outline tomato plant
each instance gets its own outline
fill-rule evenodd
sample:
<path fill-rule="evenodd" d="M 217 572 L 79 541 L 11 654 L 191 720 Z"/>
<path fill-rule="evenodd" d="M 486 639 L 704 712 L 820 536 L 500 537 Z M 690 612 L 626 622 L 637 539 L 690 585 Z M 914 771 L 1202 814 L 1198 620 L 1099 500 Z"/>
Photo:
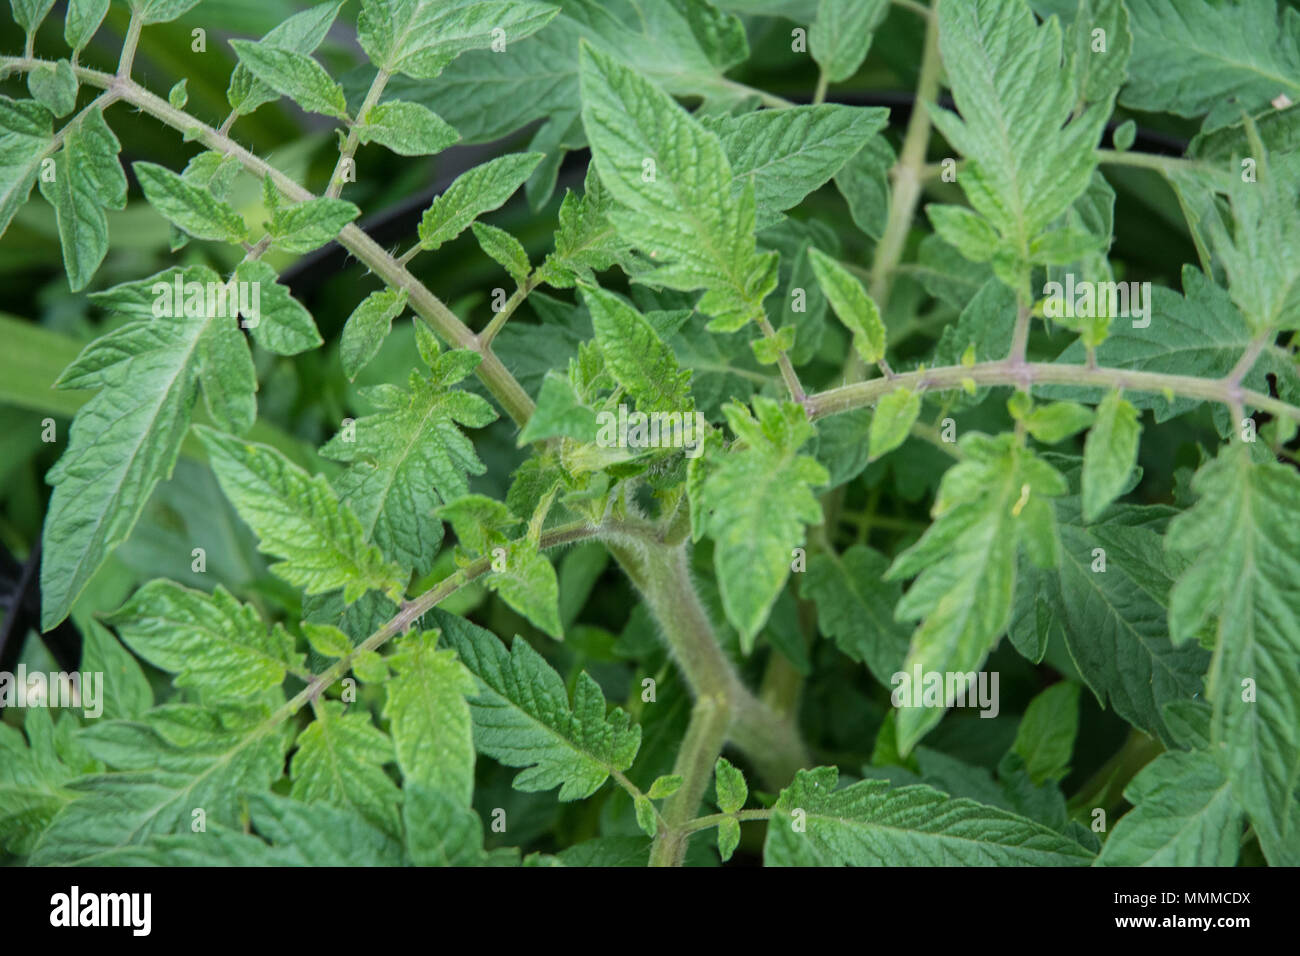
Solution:
<path fill-rule="evenodd" d="M 1269 0 L 380 0 L 247 6 L 203 0 L 13 0 L 0 110 L 0 272 L 6 293 L 0 531 L 10 598 L 0 658 L 0 847 L 15 860 L 42 864 L 787 865 L 1294 865 L 1300 862 L 1300 392 L 1295 333 L 1300 327 L 1300 11 Z"/>

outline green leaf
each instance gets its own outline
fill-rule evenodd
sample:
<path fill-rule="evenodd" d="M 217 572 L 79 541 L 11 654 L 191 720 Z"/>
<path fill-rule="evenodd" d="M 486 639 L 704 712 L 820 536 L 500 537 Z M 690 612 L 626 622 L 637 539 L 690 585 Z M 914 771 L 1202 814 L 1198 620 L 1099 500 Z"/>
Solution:
<path fill-rule="evenodd" d="M 1135 807 L 1117 822 L 1096 863 L 1106 866 L 1234 866 L 1237 861 L 1243 821 L 1242 811 L 1233 798 L 1229 783 L 1213 756 L 1205 752 L 1166 752 L 1147 765 L 1125 788 L 1124 797 Z"/>
<path fill-rule="evenodd" d="M 353 381 L 359 373 L 377 354 L 389 332 L 393 321 L 405 308 L 408 294 L 406 290 L 385 288 L 372 293 L 361 302 L 349 317 L 345 325 L 340 342 L 340 356 L 345 374 Z"/>
<path fill-rule="evenodd" d="M 874 32 L 889 10 L 889 0 L 819 0 L 816 17 L 808 29 L 808 41 L 811 54 L 821 69 L 823 76 L 830 82 L 840 82 L 852 76 L 865 60 L 874 36 Z"/>
<path fill-rule="evenodd" d="M 481 247 L 486 254 L 503 267 L 517 283 L 522 283 L 528 276 L 532 270 L 527 253 L 520 242 L 505 231 L 483 223 L 475 222 L 470 225 Z"/>
<path fill-rule="evenodd" d="M 811 266 L 819 284 L 838 318 L 851 331 L 856 350 L 864 362 L 872 365 L 884 357 L 886 345 L 886 331 L 877 306 L 859 280 L 836 260 L 815 248 L 809 248 L 809 255 Z"/>
<path fill-rule="evenodd" d="M 626 264 L 628 250 L 608 216 L 613 202 L 596 173 L 594 164 L 590 164 L 587 170 L 583 194 L 567 192 L 558 213 L 559 227 L 555 235 L 555 251 L 548 257 L 539 271 L 539 279 L 557 288 L 569 288 L 581 281 L 587 284 L 595 284 L 593 272 L 603 271 L 617 264 Z"/>
<path fill-rule="evenodd" d="M 328 197 L 319 197 L 289 206 L 276 209 L 267 230 L 277 246 L 291 253 L 308 253 L 335 239 L 341 230 L 360 215 L 360 209 L 351 202 Z"/>
<path fill-rule="evenodd" d="M 874 136 L 854 157 L 848 160 L 835 176 L 835 185 L 848 204 L 853 221 L 858 228 L 871 237 L 878 240 L 883 236 L 891 203 L 889 175 L 896 161 L 894 150 L 883 136 Z"/>
<path fill-rule="evenodd" d="M 471 51 L 446 68 L 435 85 L 396 78 L 389 88 L 409 99 L 420 100 L 441 115 L 472 142 L 490 142 L 539 119 L 556 125 L 562 132 L 543 131 L 553 138 L 564 135 L 579 97 L 579 46 L 584 40 L 621 59 L 677 95 L 717 95 L 724 72 L 748 58 L 745 27 L 739 18 L 694 0 L 668 0 L 651 4 L 608 3 L 603 0 L 565 0 L 560 13 L 542 30 L 523 43 L 509 45 L 506 56 L 488 50 Z M 583 146 L 580 135 L 547 149 L 559 159 L 565 150 Z"/>
<path fill-rule="evenodd" d="M 231 40 L 231 44 L 241 62 L 257 79 L 276 92 L 288 97 L 304 110 L 346 120 L 348 116 L 346 99 L 342 87 L 332 79 L 322 66 L 305 53 L 246 40 Z"/>
<path fill-rule="evenodd" d="M 568 376 L 551 370 L 547 373 L 538 396 L 536 409 L 519 435 L 517 442 L 519 448 L 536 441 L 559 436 L 572 438 L 584 443 L 594 441 L 598 431 L 598 421 L 595 411 L 583 403 Z"/>
<path fill-rule="evenodd" d="M 1230 295 L 1254 333 L 1262 335 L 1277 329 L 1300 329 L 1300 264 L 1294 260 L 1300 256 L 1300 216 L 1278 214 L 1278 209 L 1293 210 L 1300 202 L 1300 158 L 1293 154 L 1266 155 L 1252 124 L 1248 126 L 1248 137 L 1259 166 L 1255 182 L 1245 182 L 1239 177 L 1229 178 L 1227 189 L 1234 221 L 1230 234 L 1217 217 L 1210 220 L 1206 232 L 1228 278 Z"/>
<path fill-rule="evenodd" d="M 1127 486 L 1136 461 L 1141 429 L 1137 409 L 1120 395 L 1120 391 L 1112 391 L 1096 409 L 1096 419 L 1085 442 L 1082 482 L 1083 513 L 1085 521 L 1093 521 Z"/>
<path fill-rule="evenodd" d="M 506 504 L 481 494 L 469 494 L 448 503 L 439 509 L 440 516 L 451 523 L 463 549 L 471 555 L 484 555 L 494 547 L 508 543 L 507 531 L 512 529 L 520 523 Z"/>
<path fill-rule="evenodd" d="M 872 419 L 869 440 L 869 459 L 875 460 L 902 445 L 907 438 L 921 411 L 921 395 L 905 388 L 899 388 L 886 394 L 878 401 Z"/>
<path fill-rule="evenodd" d="M 1044 233 L 1030 243 L 1029 250 L 1029 261 L 1035 264 L 1050 265 L 1068 265 L 1097 253 L 1099 244 L 1098 237 L 1085 230 L 1067 227 Z"/>
<path fill-rule="evenodd" d="M 83 672 L 104 674 L 103 716 L 112 719 L 132 719 L 140 717 L 154 705 L 153 691 L 140 665 L 132 655 L 112 633 L 97 621 L 92 621 L 83 633 L 83 652 L 81 667 Z"/>
<path fill-rule="evenodd" d="M 280 355 L 294 355 L 321 346 L 322 340 L 311 314 L 291 296 L 288 289 L 278 282 L 276 272 L 263 260 L 241 261 L 236 271 L 236 279 L 257 290 L 258 314 L 242 323 L 261 347 Z"/>
<path fill-rule="evenodd" d="M 178 18 L 198 4 L 201 0 L 128 0 L 132 10 L 140 16 L 142 23 L 146 25 L 167 22 Z"/>
<path fill-rule="evenodd" d="M 460 134 L 429 109 L 419 104 L 392 100 L 370 107 L 355 129 L 362 144 L 377 142 L 399 155 L 408 156 L 435 155 L 460 140 Z"/>
<path fill-rule="evenodd" d="M 748 797 L 748 788 L 742 773 L 724 758 L 718 757 L 715 766 L 715 787 L 719 809 L 724 813 L 734 813 L 742 809 Z"/>
<path fill-rule="evenodd" d="M 65 40 L 75 53 L 82 50 L 100 27 L 109 6 L 109 0 L 68 0 L 64 29 Z"/>
<path fill-rule="evenodd" d="M 1065 46 L 1072 56 L 1067 68 L 1076 78 L 1076 98 L 1079 103 L 1109 102 L 1125 82 L 1134 40 L 1129 28 L 1129 19 L 1124 0 L 1079 0 L 1078 9 L 1066 33 Z"/>
<path fill-rule="evenodd" d="M 275 867 L 300 866 L 339 867 L 394 866 L 402 865 L 402 847 L 395 837 L 371 825 L 361 814 L 321 804 L 309 804 L 268 793 L 247 795 L 251 833 L 215 825 L 204 832 L 170 836 L 154 836 L 139 847 L 129 847 L 99 858 L 98 863 L 115 866 L 188 866 Z"/>
<path fill-rule="evenodd" d="M 213 415 L 232 428 L 247 428 L 253 421 L 255 379 L 251 356 L 233 318 L 200 308 L 193 314 L 166 294 L 178 282 L 201 289 L 222 285 L 215 273 L 203 266 L 169 270 L 142 281 L 123 284 L 93 297 L 98 303 L 125 316 L 130 321 L 88 345 L 55 383 L 60 388 L 98 390 L 76 414 L 67 450 L 46 476 L 54 487 L 42 540 L 42 627 L 48 629 L 65 618 L 72 604 L 110 552 L 128 536 L 158 481 L 170 476 L 187 429 L 200 381 Z M 156 318 L 154 312 L 158 304 L 167 305 Z"/>
<path fill-rule="evenodd" d="M 493 48 L 496 53 L 506 53 L 509 44 L 528 37 L 546 25 L 559 12 L 559 7 L 520 0 L 484 0 L 451 5 L 434 0 L 363 0 L 358 26 L 358 36 L 362 47 L 377 68 L 426 80 L 436 78 L 447 65 L 466 51 Z M 506 44 L 498 49 L 493 44 Z"/>
<path fill-rule="evenodd" d="M 1056 444 L 1092 425 L 1095 417 L 1092 410 L 1072 402 L 1058 402 L 1036 407 L 1025 419 L 1026 430 L 1036 439 L 1047 444 Z"/>
<path fill-rule="evenodd" d="M 972 262 L 989 262 L 998 251 L 999 236 L 988 220 L 964 207 L 932 204 L 926 207 L 926 213 L 939 237 L 956 248 L 964 257 Z"/>
<path fill-rule="evenodd" d="M 313 650 L 326 657 L 335 658 L 341 658 L 351 653 L 353 649 L 352 641 L 342 631 L 335 627 L 304 621 L 302 625 L 302 630 Z"/>
<path fill-rule="evenodd" d="M 609 371 L 620 386 L 636 401 L 638 411 L 689 414 L 694 409 L 689 394 L 690 371 L 679 369 L 674 353 L 659 337 L 655 329 L 643 315 L 613 293 L 595 288 L 583 289 L 583 300 L 591 314 L 596 339 Z"/>
<path fill-rule="evenodd" d="M 1050 499 L 1066 492 L 1066 481 L 1055 469 L 1018 444 L 1011 433 L 993 437 L 970 431 L 958 443 L 965 457 L 944 475 L 931 513 L 935 520 L 919 541 L 896 558 L 886 576 L 893 580 L 920 574 L 895 609 L 898 620 L 923 619 L 913 636 L 903 672 L 976 673 L 1010 621 L 1016 576 L 1016 554 L 1021 543 L 1036 565 L 1049 568 L 1058 561 L 1059 545 Z M 904 756 L 943 715 L 943 708 L 918 706 L 901 707 L 898 720 L 899 750 Z"/>
<path fill-rule="evenodd" d="M 168 93 L 168 102 L 173 108 L 183 110 L 188 102 L 187 82 L 187 78 L 183 78 L 171 87 Z"/>
<path fill-rule="evenodd" d="M 104 121 L 101 110 L 93 110 L 85 113 L 64 129 L 63 149 L 54 156 L 53 178 L 41 180 L 41 192 L 54 208 L 70 290 L 79 291 L 88 284 L 107 253 L 109 240 L 105 209 L 122 210 L 127 201 L 127 180 L 118 160 L 120 143 Z"/>
<path fill-rule="evenodd" d="M 854 545 L 839 554 L 820 552 L 810 557 L 807 570 L 801 577 L 801 596 L 816 603 L 820 631 L 834 640 L 838 648 L 849 657 L 866 665 L 881 684 L 888 686 L 891 676 L 900 670 L 908 650 L 910 630 L 895 620 L 892 613 L 902 594 L 902 586 L 882 579 L 889 563 L 885 557 L 865 545 Z"/>
<path fill-rule="evenodd" d="M 318 47 L 333 24 L 344 0 L 332 2 L 321 3 L 296 13 L 276 25 L 260 42 L 267 46 L 307 55 Z M 276 90 L 256 78 L 247 66 L 241 61 L 232 72 L 226 99 L 236 114 L 245 115 L 278 98 Z"/>
<path fill-rule="evenodd" d="M 116 850 L 145 842 L 156 834 L 190 833 L 196 807 L 203 809 L 205 825 L 241 828 L 242 794 L 267 791 L 282 774 L 288 735 L 269 724 L 267 707 L 211 710 L 180 703 L 157 707 L 137 720 L 100 721 L 82 731 L 79 738 L 91 754 L 108 765 L 113 771 L 80 778 L 70 786 L 82 795 L 64 807 L 29 856 L 30 865 L 89 865 L 110 861 Z"/>
<path fill-rule="evenodd" d="M 401 601 L 407 580 L 399 567 L 385 560 L 378 548 L 366 542 L 364 529 L 351 509 L 342 504 L 323 476 L 311 476 L 270 446 L 246 443 L 210 428 L 197 426 L 223 491 L 240 515 L 258 537 L 261 551 L 283 559 L 271 566 L 271 570 L 311 595 L 343 588 L 345 601 L 350 604 L 371 589 L 384 592 L 394 601 Z"/>
<path fill-rule="evenodd" d="M 403 637 L 388 660 L 396 675 L 386 683 L 387 698 L 383 715 L 388 719 L 405 787 L 419 785 L 443 791 L 468 806 L 473 793 L 475 756 L 469 707 L 465 698 L 476 694 L 476 683 L 452 650 L 437 651 L 438 633 L 425 631 Z"/>
<path fill-rule="evenodd" d="M 1031 700 L 1019 725 L 1012 750 L 1023 758 L 1026 770 L 1035 786 L 1040 786 L 1049 781 L 1058 781 L 1067 775 L 1078 729 L 1079 685 L 1063 680 L 1041 692 Z"/>
<path fill-rule="evenodd" d="M 67 786 L 78 774 L 103 768 L 77 766 L 84 761 L 84 755 L 74 755 L 67 733 L 61 733 L 51 717 L 49 709 L 32 707 L 27 710 L 22 731 L 11 725 L 0 723 L 0 846 L 16 855 L 28 855 L 59 810 L 81 795 Z M 69 726 L 75 725 L 75 718 L 68 717 Z"/>
<path fill-rule="evenodd" d="M 934 353 L 935 364 L 968 364 L 972 356 L 975 361 L 988 361 L 1006 358 L 1010 348 L 1017 310 L 1015 293 L 988 271 L 977 275 L 966 273 L 970 280 L 979 282 L 973 296 L 963 301 L 957 323 L 944 328 Z M 955 284 L 948 289 L 955 294 L 958 288 L 966 288 Z M 951 248 L 938 239 L 942 246 L 951 256 Z"/>
<path fill-rule="evenodd" d="M 781 354 L 790 352 L 796 343 L 797 329 L 792 325 L 783 326 L 774 336 L 756 339 L 751 342 L 751 347 L 758 362 L 764 365 L 772 365 L 779 362 Z"/>
<path fill-rule="evenodd" d="M 175 686 L 199 689 L 205 700 L 255 697 L 260 691 L 281 685 L 288 670 L 304 671 L 302 655 L 295 653 L 293 638 L 278 624 L 269 631 L 255 608 L 240 603 L 219 584 L 211 595 L 164 580 L 154 580 L 139 589 L 123 607 L 104 619 L 133 651 L 157 667 L 176 675 Z"/>
<path fill-rule="evenodd" d="M 462 547 L 458 557 L 490 556 L 490 571 L 481 579 L 487 588 L 496 592 L 512 607 L 540 629 L 558 640 L 563 639 L 563 630 L 558 611 L 558 583 L 553 565 L 540 551 L 535 539 L 510 540 L 505 532 L 520 523 L 505 504 L 482 495 L 471 493 L 438 508 L 438 515 L 451 522 Z"/>
<path fill-rule="evenodd" d="M 1127 0 L 1133 36 L 1133 55 L 1122 100 L 1126 107 L 1149 112 L 1169 112 L 1186 117 L 1206 116 L 1203 128 L 1206 133 L 1238 122 L 1243 114 L 1255 115 L 1281 94 L 1300 102 L 1300 22 L 1293 10 L 1284 9 L 1280 25 L 1278 5 L 1271 0 L 1244 0 L 1225 6 L 1197 0 L 1170 3 L 1163 0 Z"/>
<path fill-rule="evenodd" d="M 651 274 L 656 285 L 684 291 L 708 289 L 698 308 L 714 318 L 710 327 L 723 332 L 739 329 L 760 313 L 762 299 L 775 286 L 775 262 L 756 251 L 754 190 L 748 184 L 736 195 L 731 188 L 733 174 L 719 138 L 686 113 L 667 93 L 614 59 L 584 44 L 580 56 L 583 120 L 599 177 L 618 204 L 607 213 L 621 236 L 659 266 Z"/>
<path fill-rule="evenodd" d="M 298 737 L 297 748 L 290 765 L 291 796 L 306 803 L 321 802 L 345 809 L 354 809 L 375 826 L 388 833 L 399 833 L 397 804 L 401 793 L 382 767 L 394 760 L 393 742 L 372 724 L 369 713 L 363 710 L 346 711 L 345 705 L 337 701 L 323 700 L 315 706 L 316 718 Z"/>
<path fill-rule="evenodd" d="M 1096 164 L 1095 148 L 1111 104 L 1099 103 L 1072 117 L 1077 102 L 1072 72 L 1062 69 L 1063 49 L 1059 20 L 1051 19 L 1039 26 L 1026 0 L 941 0 L 938 7 L 942 58 L 961 117 L 933 106 L 930 113 L 940 133 L 969 160 L 960 178 L 968 199 L 1007 245 L 1017 292 L 1027 292 L 1029 246 L 1087 188 Z"/>
<path fill-rule="evenodd" d="M 442 790 L 416 784 L 404 790 L 402 810 L 405 828 L 407 852 L 415 866 L 459 867 L 484 865 L 486 858 L 483 845 L 482 823 L 477 814 L 455 796 Z"/>
<path fill-rule="evenodd" d="M 15 100 L 0 96 L 0 235 L 5 231 L 18 209 L 25 204 L 36 181 L 43 160 L 53 142 L 50 113 L 38 104 L 29 100 Z"/>
<path fill-rule="evenodd" d="M 164 167 L 151 163 L 140 161 L 132 165 L 150 206 L 194 238 L 239 243 L 246 239 L 248 231 L 241 216 L 228 202 L 216 198 L 208 189 L 195 186 Z"/>
<path fill-rule="evenodd" d="M 1117 151 L 1125 152 L 1131 149 L 1136 140 L 1137 126 L 1135 120 L 1129 119 L 1116 128 L 1112 136 L 1114 147 Z"/>
<path fill-rule="evenodd" d="M 953 798 L 921 784 L 892 789 L 886 781 L 867 779 L 837 791 L 838 770 L 832 766 L 812 770 L 800 770 L 792 784 L 781 792 L 768 828 L 763 860 L 766 866 L 963 866 L 1014 865 L 1047 866 L 1089 865 L 1093 855 L 1069 838 L 1020 816 L 964 798 Z"/>
<path fill-rule="evenodd" d="M 493 634 L 455 616 L 436 609 L 433 615 L 446 640 L 478 681 L 478 695 L 470 700 L 476 746 L 481 752 L 508 766 L 525 768 L 514 779 L 515 789 L 530 793 L 560 787 L 560 801 L 580 800 L 596 792 L 612 772 L 628 770 L 640 746 L 641 732 L 619 708 L 606 715 L 606 703 L 597 684 L 583 671 L 578 674 L 571 705 L 564 681 L 528 643 L 517 636 L 509 652 Z"/>
<path fill-rule="evenodd" d="M 60 59 L 55 65 L 39 67 L 28 73 L 28 87 L 33 97 L 44 106 L 56 117 L 66 116 L 75 108 L 78 90 L 78 82 L 69 61 Z"/>
<path fill-rule="evenodd" d="M 650 788 L 647 792 L 647 796 L 652 800 L 664 799 L 673 795 L 682 785 L 684 778 L 680 775 L 662 775 L 654 780 Z"/>
<path fill-rule="evenodd" d="M 724 864 L 731 858 L 739 844 L 741 835 L 739 822 L 734 819 L 725 819 L 718 822 L 717 833 L 717 844 L 720 857 Z"/>
<path fill-rule="evenodd" d="M 578 867 L 645 867 L 648 863 L 649 841 L 640 835 L 599 837 L 579 843 L 560 851 L 556 856 L 564 865 Z"/>
<path fill-rule="evenodd" d="M 434 515 L 435 507 L 469 493 L 468 476 L 484 474 L 485 469 L 472 444 L 458 426 L 481 428 L 498 417 L 484 398 L 452 386 L 464 379 L 478 362 L 476 353 L 448 352 L 439 357 L 430 377 L 413 371 L 404 390 L 392 385 L 375 386 L 363 393 L 378 412 L 360 419 L 321 448 L 322 456 L 350 465 L 334 482 L 342 500 L 359 518 L 364 536 L 400 565 L 423 573 L 431 566 L 443 537 L 441 522 Z"/>
<path fill-rule="evenodd" d="M 1266 858 L 1274 866 L 1300 863 L 1300 800 L 1297 796 L 1300 773 L 1300 663 L 1297 643 L 1300 597 L 1294 585 L 1300 572 L 1300 531 L 1292 517 L 1300 504 L 1300 478 L 1291 467 L 1276 463 L 1254 464 L 1245 445 L 1233 444 L 1198 471 L 1191 487 L 1200 497 L 1194 507 L 1172 520 L 1166 540 L 1167 549 L 1191 561 L 1170 594 L 1169 635 L 1178 644 L 1198 635 L 1208 623 L 1215 654 L 1206 682 L 1205 699 L 1214 707 L 1210 730 L 1212 750 L 1221 757 L 1235 798 L 1248 814 Z"/>
<path fill-rule="evenodd" d="M 356 652 L 351 662 L 354 675 L 361 681 L 367 683 L 379 683 L 385 681 L 391 676 L 385 658 L 373 651 L 366 649 L 361 649 Z"/>
<path fill-rule="evenodd" d="M 740 193 L 752 177 L 759 229 L 780 220 L 779 213 L 798 205 L 805 197 L 829 181 L 886 124 L 888 111 L 882 108 L 865 108 L 828 104 L 773 110 L 763 110 L 738 116 L 702 118 L 702 125 L 719 137 L 733 173 L 732 193 Z"/>
<path fill-rule="evenodd" d="M 460 235 L 480 215 L 500 207 L 516 192 L 542 159 L 540 153 L 516 153 L 500 157 L 475 167 L 460 175 L 422 216 L 418 229 L 421 247 L 428 250 L 434 250 Z"/>
<path fill-rule="evenodd" d="M 563 639 L 563 629 L 558 612 L 558 583 L 554 568 L 550 561 L 532 542 L 516 541 L 505 547 L 505 554 L 497 557 L 502 565 L 501 570 L 495 569 L 483 579 L 485 585 L 541 630 L 558 640 Z"/>
<path fill-rule="evenodd" d="M 714 459 L 702 455 L 691 462 L 693 471 L 703 465 L 701 478 L 688 481 L 696 539 L 706 533 L 715 541 L 714 562 L 726 618 L 739 630 L 743 650 L 749 652 L 791 570 L 792 551 L 804 542 L 804 527 L 822 522 L 822 509 L 812 489 L 830 480 L 825 468 L 809 456 L 798 454 L 798 449 L 815 434 L 800 405 L 754 396 L 755 418 L 742 406 L 730 402 L 723 410 L 732 430 L 744 445 Z"/>
<path fill-rule="evenodd" d="M 1210 655 L 1196 646 L 1175 647 L 1168 638 L 1167 613 L 1170 589 L 1183 564 L 1166 558 L 1160 542 L 1173 509 L 1161 507 L 1113 506 L 1095 521 L 1084 523 L 1078 494 L 1079 470 L 1077 458 L 1069 472 L 1071 495 L 1053 501 L 1061 542 L 1061 561 L 1055 569 L 1037 570 L 1022 560 L 1017 587 L 1017 609 L 1010 637 L 1023 650 L 1022 631 L 1038 627 L 1035 617 L 1044 613 L 1063 633 L 1070 656 L 1100 704 L 1112 706 L 1117 714 L 1152 736 L 1171 743 L 1163 712 L 1165 704 L 1198 695 Z"/>
<path fill-rule="evenodd" d="M 654 837 L 658 830 L 658 823 L 654 808 L 649 798 L 643 795 L 634 798 L 634 810 L 637 823 L 640 828 L 647 836 Z"/>
<path fill-rule="evenodd" d="M 47 16 L 54 4 L 54 0 L 11 0 L 11 7 L 15 22 L 24 29 L 25 33 L 29 35 L 34 34 Z"/>

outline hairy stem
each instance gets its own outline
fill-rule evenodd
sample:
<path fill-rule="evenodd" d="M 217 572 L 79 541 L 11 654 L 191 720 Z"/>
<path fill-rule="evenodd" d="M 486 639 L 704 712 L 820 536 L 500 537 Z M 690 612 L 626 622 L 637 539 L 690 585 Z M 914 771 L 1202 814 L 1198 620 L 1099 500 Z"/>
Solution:
<path fill-rule="evenodd" d="M 120 57 L 116 75 L 125 80 L 130 77 L 143 24 L 138 10 L 133 10 L 128 27 Z"/>
<path fill-rule="evenodd" d="M 1017 314 L 1008 358 L 1009 362 L 1020 364 L 1025 362 L 1032 314 L 1031 308 L 1022 303 L 1017 305 Z"/>
<path fill-rule="evenodd" d="M 398 613 L 360 643 L 349 653 L 312 678 L 304 689 L 268 718 L 266 728 L 272 727 L 291 716 L 348 672 L 354 659 L 365 651 L 374 651 L 392 638 L 407 631 L 430 610 L 456 592 L 491 570 L 492 557 L 484 557 L 466 566 L 410 601 L 404 603 Z M 596 537 L 603 529 L 585 522 L 576 522 L 555 528 L 541 536 L 538 547 L 545 549 Z"/>
<path fill-rule="evenodd" d="M 340 196 L 344 185 L 343 175 L 348 164 L 353 158 L 359 145 L 359 127 L 364 121 L 366 113 L 377 104 L 391 75 L 387 70 L 379 69 L 361 105 L 357 111 L 344 144 L 340 151 L 340 155 L 326 191 L 326 196 L 336 198 Z"/>
<path fill-rule="evenodd" d="M 488 324 L 480 334 L 479 338 L 484 347 L 488 347 L 502 328 L 517 309 L 525 300 L 538 283 L 530 276 L 518 285 L 516 290 L 506 302 L 501 311 L 495 314 Z"/>
<path fill-rule="evenodd" d="M 726 742 L 730 715 L 726 700 L 708 696 L 700 696 L 696 700 L 686 734 L 675 761 L 674 773 L 683 777 L 683 785 L 666 802 L 663 816 L 664 828 L 657 836 L 650 855 L 650 866 L 682 866 L 691 831 L 685 828 L 702 801 L 715 764 Z"/>
<path fill-rule="evenodd" d="M 842 386 L 809 396 L 806 404 L 813 420 L 873 404 L 882 396 L 899 388 L 918 390 L 946 390 L 960 388 L 967 379 L 977 385 L 1029 387 L 1033 385 L 1057 385 L 1090 386 L 1178 396 L 1219 403 L 1230 407 L 1235 403 L 1249 405 L 1267 413 L 1300 421 L 1300 408 L 1264 394 L 1224 380 L 1113 368 L 999 360 L 968 366 L 945 366 L 898 374 L 892 379 L 879 379 Z"/>
<path fill-rule="evenodd" d="M 829 80 L 825 70 L 820 70 L 812 101 L 813 105 L 820 105 L 825 101 L 828 90 Z"/>
<path fill-rule="evenodd" d="M 784 382 L 794 401 L 802 403 L 806 397 L 806 393 L 785 350 L 777 348 L 777 362 Z M 776 342 L 776 333 L 765 314 L 759 313 L 756 320 L 765 338 L 774 343 Z"/>
<path fill-rule="evenodd" d="M 1153 170 L 1167 176 L 1173 171 L 1201 172 L 1222 172 L 1215 165 L 1206 162 L 1141 152 L 1135 152 L 1098 149 L 1096 155 L 1101 164 L 1126 166 Z"/>
<path fill-rule="evenodd" d="M 773 815 L 773 811 L 769 809 L 753 809 L 751 810 L 743 810 L 733 813 L 717 813 L 696 818 L 687 822 L 683 828 L 689 832 L 694 832 L 716 826 L 727 819 L 735 819 L 740 822 L 769 820 Z"/>
<path fill-rule="evenodd" d="M 476 372 L 509 417 L 518 425 L 525 424 L 534 409 L 532 399 L 500 361 L 443 302 L 355 224 L 349 224 L 340 233 L 338 241 L 389 286 L 407 290 L 410 307 L 446 342 L 454 347 L 478 352 L 482 360 Z M 82 81 L 113 92 L 117 99 L 127 102 L 170 127 L 195 138 L 212 150 L 234 157 L 250 172 L 269 179 L 284 196 L 298 202 L 315 198 L 315 194 L 222 133 L 128 79 L 78 66 L 75 71 Z M 27 71 L 46 65 L 48 61 L 30 58 L 4 57 L 0 59 L 0 72 Z"/>
<path fill-rule="evenodd" d="M 709 77 L 710 83 L 720 89 L 743 94 L 756 96 L 764 107 L 778 109 L 790 108 L 796 105 L 793 101 L 724 77 Z"/>
<path fill-rule="evenodd" d="M 697 701 L 706 697 L 729 710 L 728 739 L 745 755 L 767 787 L 775 790 L 788 782 L 796 770 L 808 766 L 809 756 L 792 721 L 783 719 L 746 688 L 718 644 L 711 623 L 690 578 L 685 545 L 671 546 L 644 540 L 610 539 L 607 535 L 606 545 L 644 597 Z"/>
<path fill-rule="evenodd" d="M 1276 332 L 1270 329 L 1256 336 L 1250 343 L 1244 353 L 1225 378 L 1226 382 L 1231 386 L 1239 386 L 1255 364 L 1262 352 L 1274 339 Z"/>

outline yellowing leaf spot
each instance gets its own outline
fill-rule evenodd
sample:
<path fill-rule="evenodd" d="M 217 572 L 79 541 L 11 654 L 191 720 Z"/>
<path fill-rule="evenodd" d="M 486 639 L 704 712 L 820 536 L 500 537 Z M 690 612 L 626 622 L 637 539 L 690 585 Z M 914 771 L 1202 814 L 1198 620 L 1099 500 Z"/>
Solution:
<path fill-rule="evenodd" d="M 1029 500 L 1031 490 L 1029 484 L 1025 482 L 1022 486 L 1019 499 L 1012 508 L 1012 515 L 1018 517 Z"/>

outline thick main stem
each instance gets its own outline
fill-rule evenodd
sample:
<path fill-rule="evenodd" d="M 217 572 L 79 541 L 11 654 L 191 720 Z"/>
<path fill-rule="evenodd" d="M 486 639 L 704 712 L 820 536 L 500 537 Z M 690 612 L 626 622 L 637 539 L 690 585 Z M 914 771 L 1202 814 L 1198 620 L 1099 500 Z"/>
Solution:
<path fill-rule="evenodd" d="M 674 773 L 683 777 L 683 785 L 666 803 L 663 814 L 666 831 L 657 836 L 650 855 L 650 866 L 682 866 L 691 833 L 686 827 L 702 801 L 716 761 L 726 743 L 731 716 L 726 701 L 710 696 L 701 696 L 696 700 L 686 735 L 675 760 Z"/>
<path fill-rule="evenodd" d="M 762 702 L 744 685 L 718 644 L 713 627 L 690 578 L 685 545 L 671 546 L 649 541 L 607 540 L 607 546 L 644 598 L 696 699 L 709 698 L 730 712 L 727 739 L 741 751 L 767 787 L 777 789 L 789 781 L 797 770 L 808 766 L 809 756 L 792 721 L 783 719 Z"/>

